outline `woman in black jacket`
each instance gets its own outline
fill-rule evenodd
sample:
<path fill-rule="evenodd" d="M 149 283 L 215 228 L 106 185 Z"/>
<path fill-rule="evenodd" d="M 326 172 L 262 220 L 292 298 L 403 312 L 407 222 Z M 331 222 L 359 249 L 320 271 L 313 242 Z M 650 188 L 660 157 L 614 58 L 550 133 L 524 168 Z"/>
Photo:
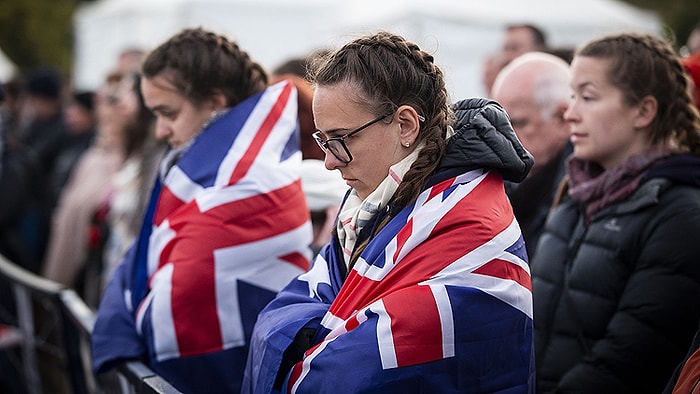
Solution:
<path fill-rule="evenodd" d="M 573 101 L 564 116 L 570 124 L 574 151 L 568 163 L 568 177 L 560 202 L 552 212 L 532 263 L 537 380 L 538 392 L 620 393 L 661 392 L 677 364 L 681 361 L 692 339 L 700 312 L 700 269 L 700 119 L 692 101 L 683 69 L 670 45 L 660 39 L 646 35 L 622 34 L 593 40 L 578 51 L 572 64 Z"/>

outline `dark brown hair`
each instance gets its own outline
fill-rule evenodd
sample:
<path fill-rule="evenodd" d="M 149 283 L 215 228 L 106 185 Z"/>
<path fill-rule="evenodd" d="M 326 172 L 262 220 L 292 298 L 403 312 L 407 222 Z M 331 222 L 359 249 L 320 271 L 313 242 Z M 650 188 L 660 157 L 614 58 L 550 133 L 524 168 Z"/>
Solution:
<path fill-rule="evenodd" d="M 137 99 L 138 106 L 136 116 L 134 120 L 129 122 L 125 125 L 125 155 L 128 157 L 140 152 L 148 140 L 155 137 L 155 133 L 153 129 L 155 124 L 155 117 L 151 111 L 146 107 L 143 96 L 140 89 L 141 75 L 134 73 L 124 77 L 130 79 L 134 93 Z"/>
<path fill-rule="evenodd" d="M 247 53 L 239 48 L 238 44 L 221 35 L 198 28 L 184 30 L 171 38 L 147 55 L 142 66 L 143 77 L 150 79 L 164 72 L 171 73 L 171 81 L 181 94 L 190 100 L 193 104 L 198 105 L 216 91 L 221 91 L 227 99 L 227 106 L 232 107 L 248 97 L 265 89 L 268 83 L 268 76 L 262 66 L 250 59 Z"/>
<path fill-rule="evenodd" d="M 691 96 L 689 86 L 690 81 L 678 57 L 669 43 L 660 38 L 651 35 L 637 34 L 620 34 L 607 36 L 591 41 L 577 51 L 575 56 L 580 56 L 611 60 L 608 75 L 609 81 L 622 91 L 623 98 L 628 105 L 638 104 L 644 97 L 651 96 L 657 100 L 658 105 L 657 114 L 651 125 L 650 142 L 654 144 L 672 142 L 682 150 L 700 156 L 700 116 Z"/>
<path fill-rule="evenodd" d="M 357 87 L 358 96 L 350 98 L 378 116 L 390 114 L 403 105 L 410 105 L 426 120 L 421 123 L 418 136 L 415 142 L 425 144 L 414 163 L 405 175 L 394 196 L 393 203 L 394 213 L 414 201 L 423 189 L 427 180 L 435 171 L 445 149 L 446 131 L 453 123 L 454 117 L 445 83 L 443 72 L 434 62 L 433 56 L 422 50 L 415 44 L 398 35 L 383 31 L 375 34 L 358 38 L 321 58 L 314 64 L 309 75 L 312 82 L 316 85 L 332 85 L 340 83 L 347 83 Z M 354 256 L 358 256 L 363 246 L 360 246 Z"/>

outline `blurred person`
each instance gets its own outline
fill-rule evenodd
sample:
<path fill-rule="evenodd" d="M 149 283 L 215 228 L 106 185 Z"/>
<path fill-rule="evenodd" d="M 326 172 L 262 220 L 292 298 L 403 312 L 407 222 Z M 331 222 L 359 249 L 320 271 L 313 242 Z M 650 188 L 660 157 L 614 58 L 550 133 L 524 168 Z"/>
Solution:
<path fill-rule="evenodd" d="M 118 74 L 138 74 L 140 71 L 141 63 L 145 57 L 146 53 L 143 49 L 135 47 L 126 47 L 119 54 L 115 65 L 111 72 Z"/>
<path fill-rule="evenodd" d="M 524 24 L 511 24 L 506 26 L 504 30 L 504 35 L 501 46 L 497 52 L 489 55 L 482 61 L 482 82 L 486 96 L 491 94 L 494 81 L 500 70 L 517 57 L 528 52 L 539 51 L 541 52 L 547 50 L 547 39 L 543 30 L 536 25 L 522 23 Z"/>
<path fill-rule="evenodd" d="M 22 115 L 22 106 L 23 98 L 21 94 L 21 76 L 16 76 L 2 84 L 3 94 L 3 99 L 0 103 L 0 126 L 3 130 L 3 136 L 5 143 L 12 147 L 16 147 L 20 145 L 19 136 L 19 131 Z"/>
<path fill-rule="evenodd" d="M 43 67 L 30 72 L 23 81 L 20 95 L 23 95 L 22 113 L 23 119 L 18 132 L 20 146 L 39 164 L 39 170 L 32 180 L 32 192 L 26 200 L 22 215 L 21 238 L 27 250 L 31 251 L 31 260 L 25 268 L 37 273 L 41 265 L 49 235 L 51 216 L 60 192 L 53 180 L 53 171 L 57 158 L 65 145 L 68 135 L 63 115 L 64 95 L 63 79 L 59 71 L 52 67 Z"/>
<path fill-rule="evenodd" d="M 65 120 L 63 115 L 64 103 L 64 91 L 63 78 L 59 71 L 50 66 L 31 71 L 23 81 L 20 93 L 23 97 L 23 115 L 25 124 L 21 132 L 22 143 L 36 154 L 48 172 L 51 167 L 66 134 L 65 129 Z"/>
<path fill-rule="evenodd" d="M 346 194 L 348 188 L 339 172 L 326 169 L 323 160 L 307 159 L 302 161 L 302 171 L 301 176 L 302 186 L 310 212 L 313 229 L 313 237 L 311 245 L 313 256 L 317 255 L 321 248 L 330 242 L 332 230 L 334 225 L 337 211 Z"/>
<path fill-rule="evenodd" d="M 694 99 L 696 106 L 700 107 L 700 52 L 695 53 L 681 59 L 681 62 L 686 70 L 691 81 L 690 87 L 691 93 Z"/>
<path fill-rule="evenodd" d="M 331 241 L 316 257 L 313 268 L 290 283 L 260 314 L 254 329 L 243 389 L 243 393 L 298 392 L 432 392 L 528 392 L 534 380 L 530 310 L 532 306 L 524 243 L 504 191 L 503 179 L 522 180 L 532 165 L 532 157 L 521 147 L 500 105 L 483 99 L 464 100 L 451 107 L 442 72 L 431 55 L 401 37 L 385 31 L 354 39 L 322 60 L 312 74 L 315 87 L 313 110 L 317 131 L 314 135 L 325 154 L 325 168 L 340 171 L 351 190 L 341 206 Z"/>
<path fill-rule="evenodd" d="M 0 254 L 14 263 L 20 265 L 27 265 L 28 256 L 23 244 L 19 238 L 19 215 L 30 190 L 29 181 L 33 176 L 33 164 L 25 153 L 12 144 L 8 144 L 7 138 L 8 128 L 4 127 L 12 123 L 7 117 L 8 113 L 6 105 L 6 101 L 13 93 L 6 94 L 5 85 L 0 84 L 0 145 L 0 190 L 5 191 L 0 194 Z M 0 376 L 0 392 L 7 393 L 22 393 L 27 388 L 21 387 L 22 383 L 10 372 L 16 369 L 16 359 L 19 346 L 23 343 L 23 333 L 15 326 L 10 324 L 17 324 L 7 315 L 7 311 L 14 311 L 15 307 L 13 289 L 8 286 L 0 286 L 0 368 L 3 372 Z M 13 354 L 12 347 L 17 353 Z"/>
<path fill-rule="evenodd" d="M 700 23 L 697 23 L 691 30 L 686 41 L 686 43 L 682 49 L 681 47 L 681 54 L 685 57 L 693 55 L 700 52 Z"/>
<path fill-rule="evenodd" d="M 142 66 L 141 90 L 146 104 L 156 117 L 155 136 L 168 141 L 170 148 L 163 158 L 138 238 L 112 276 L 100 302 L 92 337 L 93 370 L 98 374 L 126 361 L 139 358 L 182 392 L 239 392 L 250 334 L 258 313 L 292 278 L 308 269 L 310 256 L 311 224 L 300 181 L 301 156 L 298 140 L 296 88 L 286 81 L 268 87 L 267 72 L 233 41 L 219 34 L 199 28 L 182 30 L 147 54 Z"/>
<path fill-rule="evenodd" d="M 323 160 L 323 152 L 319 150 L 312 136 L 315 131 L 312 109 L 311 110 L 312 103 L 313 91 L 308 80 L 306 78 L 306 73 L 311 60 L 315 57 L 320 55 L 320 53 L 315 52 L 305 57 L 289 59 L 278 66 L 272 71 L 270 78 L 270 84 L 274 84 L 283 80 L 287 80 L 293 83 L 297 90 L 298 94 L 298 106 L 301 148 L 302 156 L 303 160 L 310 159 Z"/>
<path fill-rule="evenodd" d="M 125 127 L 125 162 L 113 178 L 109 191 L 94 216 L 92 226 L 96 226 L 92 234 L 98 234 L 100 243 L 90 246 L 95 250 L 92 258 L 97 260 L 101 279 L 99 289 L 94 295 L 98 296 L 121 260 L 138 235 L 152 186 L 157 176 L 158 165 L 167 147 L 167 142 L 155 137 L 155 116 L 146 106 L 140 88 L 141 76 L 133 73 L 131 94 L 129 94 L 128 99 L 136 115 Z"/>
<path fill-rule="evenodd" d="M 96 124 L 97 122 L 95 113 L 93 93 L 88 91 L 72 93 L 64 108 L 64 117 L 67 131 L 67 135 L 64 141 L 64 145 L 55 160 L 52 172 L 52 181 L 54 189 L 60 191 L 65 185 L 80 156 L 86 151 L 91 144 L 96 133 Z"/>
<path fill-rule="evenodd" d="M 26 252 L 17 237 L 19 221 L 19 215 L 30 190 L 29 182 L 33 175 L 32 163 L 25 153 L 18 150 L 12 145 L 7 143 L 5 121 L 6 111 L 1 111 L 0 116 L 0 190 L 6 191 L 0 194 L 0 254 L 14 263 L 20 265 L 25 262 L 24 257 Z M 0 349 L 17 345 L 18 336 L 19 332 L 0 324 Z M 13 307 L 9 301 L 12 297 L 8 288 L 1 288 L 0 293 L 0 311 Z M 4 105 L 6 97 L 4 86 L 0 83 L 0 105 Z M 0 323 L 4 322 L 3 314 L 0 314 Z"/>
<path fill-rule="evenodd" d="M 17 138 L 17 131 L 20 114 L 20 85 L 18 81 L 12 80 L 0 86 L 3 93 L 0 102 L 0 189 L 8 192 L 0 194 L 0 253 L 11 261 L 23 267 L 31 267 L 34 261 L 34 255 L 22 236 L 22 222 L 26 201 L 31 197 L 33 189 L 32 182 L 40 173 L 40 167 L 34 155 L 29 154 L 19 142 Z"/>
<path fill-rule="evenodd" d="M 512 24 L 505 27 L 505 36 L 503 40 L 501 52 L 502 60 L 503 64 L 507 64 L 518 56 L 528 52 L 539 51 L 541 52 L 547 50 L 547 37 L 543 30 L 539 27 L 532 24 L 522 23 L 524 24 Z"/>
<path fill-rule="evenodd" d="M 506 63 L 501 53 L 494 53 L 489 55 L 483 60 L 482 65 L 482 83 L 486 97 L 490 95 L 492 90 L 493 84 L 500 70 L 504 67 Z"/>
<path fill-rule="evenodd" d="M 574 53 L 576 48 L 567 46 L 561 47 L 552 47 L 548 48 L 545 52 L 555 56 L 563 60 L 569 65 L 573 59 Z"/>
<path fill-rule="evenodd" d="M 80 157 L 66 185 L 63 189 L 52 218 L 51 231 L 46 254 L 41 271 L 42 276 L 66 286 L 80 290 L 77 282 L 88 257 L 89 230 L 93 214 L 103 199 L 110 186 L 114 176 L 124 163 L 125 157 L 125 129 L 130 122 L 136 121 L 136 109 L 131 103 L 134 92 L 130 75 L 111 74 L 106 77 L 104 85 L 97 94 L 96 105 L 97 133 L 91 145 Z"/>
<path fill-rule="evenodd" d="M 679 394 L 694 393 L 698 389 L 700 382 L 700 342 L 700 324 L 688 351 L 684 359 L 677 367 L 670 379 L 664 391 L 664 394 Z M 681 58 L 681 62 L 687 72 L 690 79 L 691 94 L 694 98 L 696 106 L 700 109 L 700 50 Z M 698 39 L 700 39 L 700 24 L 698 30 Z"/>
<path fill-rule="evenodd" d="M 700 108 L 700 24 L 696 24 L 692 29 L 684 46 L 680 50 L 682 57 L 681 61 L 688 73 L 692 82 L 692 93 L 694 97 L 696 105 Z"/>
<path fill-rule="evenodd" d="M 594 39 L 577 50 L 571 66 L 573 98 L 563 117 L 571 126 L 572 157 L 567 164 L 567 181 L 556 206 L 550 215 L 531 264 L 533 282 L 537 385 L 538 392 L 626 393 L 658 393 L 662 391 L 675 367 L 684 357 L 700 319 L 700 304 L 691 301 L 700 298 L 700 245 L 693 235 L 700 232 L 700 118 L 690 96 L 683 68 L 669 43 L 652 35 L 618 34 Z"/>
<path fill-rule="evenodd" d="M 528 254 L 532 259 L 547 216 L 560 182 L 565 174 L 565 162 L 572 150 L 569 140 L 569 126 L 563 116 L 571 96 L 569 65 L 556 56 L 540 52 L 530 52 L 518 57 L 502 69 L 496 78 L 491 97 L 502 105 L 508 114 L 512 125 L 521 143 L 534 156 L 534 165 L 527 178 L 521 183 L 507 183 L 507 191 L 526 243 Z"/>
<path fill-rule="evenodd" d="M 307 78 L 307 72 L 314 60 L 324 55 L 327 51 L 322 50 L 313 52 L 307 56 L 289 59 L 278 66 L 271 72 L 271 84 L 284 80 L 288 80 L 293 83 L 298 90 L 299 121 L 302 158 L 302 187 L 309 207 L 313 229 L 313 236 L 311 247 L 314 256 L 319 252 L 320 248 L 330 241 L 330 235 L 335 219 L 336 211 L 348 188 L 343 181 L 341 175 L 338 171 L 328 171 L 323 164 L 324 153 L 319 148 L 312 136 L 315 131 L 312 109 L 313 89 Z"/>

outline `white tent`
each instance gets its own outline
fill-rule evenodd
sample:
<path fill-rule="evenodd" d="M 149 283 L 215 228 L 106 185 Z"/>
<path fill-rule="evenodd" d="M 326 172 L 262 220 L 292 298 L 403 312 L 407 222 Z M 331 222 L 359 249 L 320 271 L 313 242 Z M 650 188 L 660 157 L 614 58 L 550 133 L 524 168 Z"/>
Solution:
<path fill-rule="evenodd" d="M 504 27 L 510 23 L 532 23 L 543 28 L 548 37 L 550 45 L 575 47 L 594 37 L 611 32 L 629 31 L 661 33 L 660 19 L 653 13 L 643 11 L 616 0 L 388 0 L 361 0 L 352 2 L 332 0 L 101 0 L 95 3 L 83 6 L 75 16 L 76 52 L 75 67 L 75 85 L 81 88 L 96 88 L 114 63 L 120 51 L 128 47 L 150 49 L 184 27 L 201 27 L 217 31 L 237 40 L 250 55 L 266 67 L 271 68 L 290 58 L 304 55 L 315 49 L 334 47 L 358 35 L 382 29 L 398 32 L 435 55 L 437 63 L 444 69 L 453 99 L 484 94 L 481 84 L 481 65 L 484 58 L 500 46 Z"/>
<path fill-rule="evenodd" d="M 5 82 L 11 79 L 14 75 L 16 71 L 16 67 L 12 61 L 3 53 L 0 48 L 0 83 Z"/>

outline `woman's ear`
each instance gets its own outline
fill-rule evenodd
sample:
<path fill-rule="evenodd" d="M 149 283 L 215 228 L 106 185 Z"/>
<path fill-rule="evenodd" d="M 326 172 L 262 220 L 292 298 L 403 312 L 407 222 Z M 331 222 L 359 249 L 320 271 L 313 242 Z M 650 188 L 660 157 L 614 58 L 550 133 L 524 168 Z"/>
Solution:
<path fill-rule="evenodd" d="M 212 111 L 217 111 L 223 109 L 227 107 L 227 100 L 223 92 L 217 89 L 212 93 L 204 104 L 209 106 Z"/>
<path fill-rule="evenodd" d="M 568 108 L 568 103 L 562 102 L 557 105 L 555 110 L 552 116 L 556 123 L 560 125 L 559 127 L 566 128 L 565 125 L 569 124 L 568 123 L 564 118 L 564 114 Z"/>
<path fill-rule="evenodd" d="M 657 114 L 658 108 L 658 103 L 655 97 L 648 95 L 641 99 L 638 105 L 638 112 L 634 124 L 635 128 L 644 128 L 650 125 L 653 121 Z"/>
<path fill-rule="evenodd" d="M 397 110 L 395 121 L 399 124 L 400 130 L 401 145 L 406 146 L 411 146 L 417 139 L 420 128 L 420 124 L 425 120 L 416 111 L 414 108 L 408 105 L 402 105 Z"/>

